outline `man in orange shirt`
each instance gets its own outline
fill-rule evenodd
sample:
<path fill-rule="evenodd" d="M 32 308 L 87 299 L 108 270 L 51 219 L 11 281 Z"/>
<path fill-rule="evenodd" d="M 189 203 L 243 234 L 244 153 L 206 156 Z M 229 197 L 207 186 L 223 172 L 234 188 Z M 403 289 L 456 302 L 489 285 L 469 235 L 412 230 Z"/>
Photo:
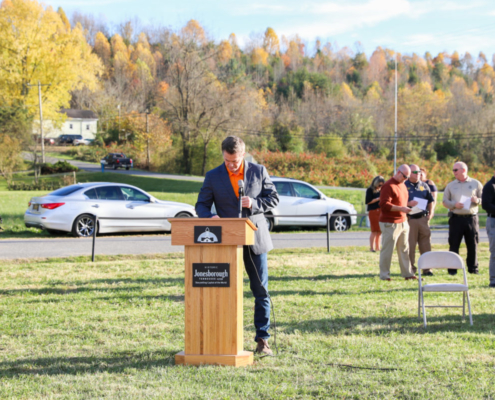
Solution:
<path fill-rule="evenodd" d="M 380 228 L 382 232 L 382 247 L 380 255 L 380 279 L 390 281 L 390 268 L 393 251 L 396 246 L 402 275 L 406 280 L 417 279 L 412 271 L 409 256 L 409 248 L 408 244 L 409 228 L 406 215 L 411 211 L 408 207 L 408 192 L 404 182 L 410 177 L 411 171 L 407 164 L 403 164 L 398 169 L 395 175 L 383 185 L 380 195 L 380 204 L 381 214 L 379 220 Z M 409 203 L 412 207 L 418 203 L 415 200 Z"/>
<path fill-rule="evenodd" d="M 271 356 L 272 352 L 268 344 L 270 321 L 270 300 L 268 292 L 268 275 L 267 254 L 273 247 L 264 213 L 276 207 L 279 201 L 277 192 L 264 166 L 244 161 L 245 149 L 245 144 L 239 137 L 229 136 L 222 143 L 222 148 L 224 163 L 207 173 L 196 204 L 196 210 L 199 218 L 237 218 L 239 214 L 239 180 L 244 180 L 244 195 L 241 199 L 242 216 L 250 219 L 259 228 L 255 233 L 255 243 L 251 246 L 244 246 L 243 253 L 245 268 L 250 280 L 250 287 L 255 299 L 254 323 L 256 330 L 257 352 Z M 217 215 L 212 214 L 211 209 L 214 202 Z"/>

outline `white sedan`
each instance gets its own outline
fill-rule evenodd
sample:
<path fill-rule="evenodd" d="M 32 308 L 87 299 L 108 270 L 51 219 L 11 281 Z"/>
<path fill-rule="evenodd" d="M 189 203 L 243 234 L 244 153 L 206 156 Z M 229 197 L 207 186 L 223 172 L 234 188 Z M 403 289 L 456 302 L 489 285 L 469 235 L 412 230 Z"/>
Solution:
<path fill-rule="evenodd" d="M 170 231 L 172 225 L 165 219 L 172 217 L 197 217 L 196 211 L 193 206 L 182 203 L 158 200 L 149 194 L 136 187 L 124 184 L 110 183 L 97 183 L 93 182 L 77 184 L 62 188 L 42 197 L 33 197 L 24 216 L 25 226 L 46 229 L 49 233 L 72 232 L 75 237 L 87 237 L 93 235 L 94 227 L 94 214 L 98 217 L 97 233 L 126 232 Z"/>
<path fill-rule="evenodd" d="M 278 206 L 269 213 L 275 215 L 266 219 L 270 230 L 275 226 L 326 226 L 327 221 L 326 217 L 305 217 L 305 215 L 340 214 L 348 214 L 346 215 L 335 215 L 330 217 L 330 229 L 337 231 L 344 231 L 348 229 L 357 222 L 357 212 L 352 204 L 348 202 L 327 197 L 315 187 L 305 182 L 288 178 L 271 177 L 272 182 L 275 184 L 280 200 Z M 278 215 L 290 215 L 295 217 L 275 217 Z"/>

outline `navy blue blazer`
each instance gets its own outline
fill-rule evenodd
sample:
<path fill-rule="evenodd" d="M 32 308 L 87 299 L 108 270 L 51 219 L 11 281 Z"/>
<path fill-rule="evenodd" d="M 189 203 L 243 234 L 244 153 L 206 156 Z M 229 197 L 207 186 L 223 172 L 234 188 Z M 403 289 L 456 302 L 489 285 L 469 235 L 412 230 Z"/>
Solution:
<path fill-rule="evenodd" d="M 278 205 L 279 201 L 278 194 L 274 185 L 270 179 L 265 167 L 261 165 L 252 163 L 245 161 L 244 168 L 244 178 L 245 196 L 251 197 L 252 203 L 252 209 L 242 208 L 242 216 L 248 218 L 255 224 L 258 229 L 255 233 L 255 243 L 252 247 L 253 252 L 258 255 L 270 251 L 273 246 L 264 214 Z M 195 207 L 199 218 L 210 218 L 213 216 L 211 209 L 214 202 L 217 215 L 222 218 L 236 218 L 239 216 L 238 207 L 238 200 L 231 183 L 225 163 L 207 173 L 202 187 L 198 196 L 198 200 Z"/>

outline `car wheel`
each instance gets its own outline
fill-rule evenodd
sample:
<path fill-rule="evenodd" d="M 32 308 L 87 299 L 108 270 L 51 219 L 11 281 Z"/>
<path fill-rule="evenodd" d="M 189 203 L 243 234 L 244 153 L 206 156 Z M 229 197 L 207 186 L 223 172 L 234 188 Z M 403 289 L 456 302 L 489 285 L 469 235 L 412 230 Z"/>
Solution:
<path fill-rule="evenodd" d="M 93 235 L 95 226 L 94 225 L 94 216 L 87 214 L 83 214 L 75 219 L 73 227 L 72 232 L 75 237 L 90 237 Z"/>
<path fill-rule="evenodd" d="M 186 212 L 181 212 L 177 214 L 174 218 L 188 218 L 192 217 L 192 215 Z"/>
<path fill-rule="evenodd" d="M 344 216 L 335 216 L 330 218 L 330 230 L 337 231 L 347 231 L 350 227 L 350 217 Z"/>
<path fill-rule="evenodd" d="M 113 167 L 114 170 L 117 170 L 118 168 L 117 164 L 116 166 L 115 164 Z"/>
<path fill-rule="evenodd" d="M 130 168 L 131 167 L 126 167 L 126 170 L 129 170 Z"/>
<path fill-rule="evenodd" d="M 269 218 L 265 217 L 265 218 L 269 232 L 273 231 L 274 226 L 274 222 L 273 218 Z"/>

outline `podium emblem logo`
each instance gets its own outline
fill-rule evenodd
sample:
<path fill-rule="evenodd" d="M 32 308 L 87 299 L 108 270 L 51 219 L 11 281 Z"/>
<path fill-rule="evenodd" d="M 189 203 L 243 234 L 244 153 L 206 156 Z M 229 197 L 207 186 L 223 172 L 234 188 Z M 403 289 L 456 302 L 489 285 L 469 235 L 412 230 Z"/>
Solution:
<path fill-rule="evenodd" d="M 203 244 L 212 243 L 221 243 L 221 226 L 214 226 L 210 227 L 200 226 L 194 226 L 194 242 Z"/>

